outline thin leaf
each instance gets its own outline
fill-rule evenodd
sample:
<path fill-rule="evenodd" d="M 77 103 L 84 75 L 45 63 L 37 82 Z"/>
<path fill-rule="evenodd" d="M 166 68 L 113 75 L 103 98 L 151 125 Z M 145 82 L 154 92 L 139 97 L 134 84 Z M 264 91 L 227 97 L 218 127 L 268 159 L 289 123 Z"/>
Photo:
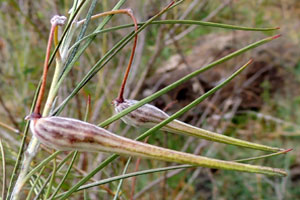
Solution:
<path fill-rule="evenodd" d="M 38 175 L 36 179 L 32 185 L 28 194 L 26 200 L 30 200 L 31 198 L 31 196 L 33 192 L 33 190 L 35 190 L 37 184 L 40 178 L 46 167 L 47 166 L 43 166 L 43 167 Z"/>
<path fill-rule="evenodd" d="M 114 197 L 113 200 L 117 200 L 119 195 L 120 190 L 123 182 L 123 179 L 121 179 L 119 183 Z M 125 175 L 131 161 L 131 156 L 127 161 L 127 162 L 124 168 L 122 175 Z"/>
<path fill-rule="evenodd" d="M 22 181 L 21 185 L 24 185 L 30 178 L 30 177 L 44 166 L 46 165 L 60 153 L 61 153 L 61 151 L 57 151 L 55 152 L 51 155 L 38 164 L 35 168 L 30 171 Z"/>
<path fill-rule="evenodd" d="M 53 199 L 54 197 L 58 192 L 62 186 L 64 182 L 68 176 L 70 172 L 77 157 L 78 153 L 78 151 L 71 152 L 73 153 L 73 156 L 70 164 L 68 168 L 61 181 L 54 192 L 51 196 L 50 199 Z"/>
<path fill-rule="evenodd" d="M 56 158 L 54 158 L 53 161 L 53 166 L 52 175 L 50 181 L 48 185 L 48 188 L 44 197 L 44 200 L 46 200 L 50 194 L 51 192 L 54 181 L 56 175 L 57 169 Z"/>
<path fill-rule="evenodd" d="M 283 154 L 285 154 L 290 151 L 292 151 L 292 149 L 288 149 L 286 150 L 285 150 L 278 152 L 265 155 L 258 156 L 249 158 L 242 159 L 232 160 L 235 162 L 245 162 L 257 160 L 265 158 L 268 158 L 276 156 Z"/>
<path fill-rule="evenodd" d="M 237 56 L 249 50 L 264 44 L 271 41 L 276 38 L 280 36 L 278 34 L 277 36 L 269 37 L 256 42 L 249 45 L 226 56 L 205 66 L 200 69 L 193 72 L 189 74 L 177 81 L 173 83 L 153 94 L 147 97 L 140 101 L 136 104 L 111 117 L 99 124 L 99 126 L 104 127 L 117 120 L 134 110 L 151 101 L 155 99 L 173 89 L 177 87 L 183 83 L 187 81 L 205 71 L 232 58 Z"/>
<path fill-rule="evenodd" d="M 97 0 L 93 0 L 86 16 L 85 21 L 80 32 L 76 41 L 78 41 L 83 38 L 85 33 L 86 33 L 87 28 L 91 19 L 92 14 L 96 5 Z M 62 72 L 62 75 L 67 72 L 64 71 L 67 69 L 71 69 L 66 67 L 70 66 L 68 65 L 72 66 L 73 66 L 74 62 L 72 65 L 70 65 L 71 62 L 75 60 L 75 61 L 78 59 L 74 59 L 75 56 L 78 50 L 80 43 L 78 43 L 72 50 L 72 51 L 65 65 L 65 67 Z"/>
<path fill-rule="evenodd" d="M 263 31 L 261 32 L 278 30 L 280 28 L 278 27 L 266 28 L 262 28 L 246 27 L 233 25 L 227 24 L 218 23 L 201 21 L 193 20 L 160 20 L 158 21 L 153 21 L 149 24 L 156 24 L 160 25 L 165 24 L 174 24 L 193 25 L 205 26 L 209 27 L 220 28 L 235 30 L 252 31 Z M 87 39 L 103 33 L 114 31 L 121 29 L 129 28 L 134 26 L 134 24 L 126 24 L 124 25 L 117 26 L 97 31 L 96 31 L 84 37 L 80 40 L 79 40 L 70 47 L 70 49 L 73 49 L 74 47 L 82 42 Z M 141 22 L 137 24 L 139 25 L 137 26 L 142 26 L 147 22 Z"/>
<path fill-rule="evenodd" d="M 2 141 L 0 138 L 0 148 L 2 160 L 2 192 L 1 196 L 3 200 L 5 199 L 6 195 L 6 167 L 5 154 Z"/>
<path fill-rule="evenodd" d="M 52 176 L 52 172 L 51 172 L 41 187 L 40 190 L 34 199 L 35 200 L 39 199 L 39 198 L 43 191 L 46 187 L 46 186 L 50 180 Z M 68 159 L 72 156 L 73 152 L 72 152 L 68 154 L 59 164 L 57 168 L 57 172 L 61 170 L 60 169 L 64 166 L 65 161 L 66 163 Z"/>
<path fill-rule="evenodd" d="M 143 175 L 160 172 L 171 170 L 181 169 L 186 168 L 192 168 L 195 166 L 187 165 L 178 165 L 176 166 L 166 167 L 140 171 L 126 174 L 121 174 L 123 175 L 116 176 L 99 181 L 89 184 L 84 185 L 80 187 L 75 192 L 87 189 L 101 185 L 124 179 L 136 176 Z M 55 196 L 55 199 L 59 198 L 66 194 L 68 192 L 65 192 Z"/>

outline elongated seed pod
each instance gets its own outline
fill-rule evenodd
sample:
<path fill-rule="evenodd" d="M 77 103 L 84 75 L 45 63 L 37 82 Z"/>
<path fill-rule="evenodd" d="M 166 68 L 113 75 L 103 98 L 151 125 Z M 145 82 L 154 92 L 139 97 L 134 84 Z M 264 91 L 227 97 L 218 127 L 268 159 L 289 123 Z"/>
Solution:
<path fill-rule="evenodd" d="M 246 141 L 227 136 L 196 127 L 185 123 L 178 120 L 174 120 L 160 129 L 162 130 L 174 133 L 192 136 L 194 136 L 208 140 L 217 142 L 239 146 L 254 149 L 271 152 L 283 151 L 284 149 L 263 145 Z M 148 104 L 146 104 L 129 113 L 121 118 L 126 124 L 137 127 L 151 128 L 169 117 L 169 115 L 155 106 Z M 121 103 L 117 101 L 113 101 L 116 113 L 118 113 L 133 105 L 139 101 L 133 100 L 125 100 Z"/>
<path fill-rule="evenodd" d="M 176 151 L 163 148 L 140 142 L 116 135 L 104 129 L 88 123 L 74 119 L 59 117 L 47 117 L 43 118 L 32 119 L 30 127 L 33 134 L 44 144 L 52 148 L 60 150 L 75 150 L 87 152 L 96 152 L 100 151 L 105 152 L 110 152 L 124 155 L 135 156 L 150 158 L 159 160 L 189 164 L 197 166 L 207 167 L 220 169 L 235 170 L 244 172 L 257 173 L 279 176 L 285 176 L 286 172 L 280 169 L 273 168 L 239 163 L 214 159 Z"/>

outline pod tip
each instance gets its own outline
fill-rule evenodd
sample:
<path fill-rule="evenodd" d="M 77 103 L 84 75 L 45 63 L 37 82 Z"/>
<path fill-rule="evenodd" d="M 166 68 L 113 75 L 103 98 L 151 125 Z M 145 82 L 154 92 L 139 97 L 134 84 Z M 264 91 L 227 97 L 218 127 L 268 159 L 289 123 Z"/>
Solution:
<path fill-rule="evenodd" d="M 277 34 L 279 35 L 272 36 L 271 39 L 276 39 L 282 36 L 280 35 L 282 34 Z"/>
<path fill-rule="evenodd" d="M 291 147 L 290 149 L 284 150 L 283 153 L 287 153 L 293 150 Z"/>

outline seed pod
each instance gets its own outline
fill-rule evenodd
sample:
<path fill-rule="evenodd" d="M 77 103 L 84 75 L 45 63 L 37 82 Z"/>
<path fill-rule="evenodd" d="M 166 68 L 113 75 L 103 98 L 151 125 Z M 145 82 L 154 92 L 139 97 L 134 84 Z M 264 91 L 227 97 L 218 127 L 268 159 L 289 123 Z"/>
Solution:
<path fill-rule="evenodd" d="M 259 150 L 273 152 L 283 151 L 283 149 L 254 143 L 234 138 L 220 134 L 216 133 L 203 129 L 187 124 L 178 120 L 174 120 L 160 129 L 166 131 L 173 133 L 186 135 L 193 136 L 201 138 L 212 141 L 228 144 Z M 155 106 L 148 104 L 146 104 L 129 113 L 121 118 L 126 124 L 137 127 L 151 128 L 169 117 L 169 115 Z M 135 100 L 124 100 L 123 102 L 113 101 L 113 104 L 115 108 L 116 114 L 135 104 L 139 102 Z"/>
<path fill-rule="evenodd" d="M 125 155 L 143 157 L 172 162 L 175 162 L 192 165 L 206 167 L 221 169 L 234 170 L 245 172 L 256 173 L 279 176 L 286 176 L 286 172 L 283 170 L 274 168 L 244 164 L 234 162 L 218 160 L 167 149 L 140 142 L 116 135 L 104 129 L 88 123 L 74 119 L 59 117 L 46 117 L 44 118 L 39 118 L 31 119 L 32 121 L 30 127 L 33 134 L 44 144 L 52 148 L 60 150 L 75 150 L 87 152 L 100 152 L 98 151 L 115 153 Z"/>

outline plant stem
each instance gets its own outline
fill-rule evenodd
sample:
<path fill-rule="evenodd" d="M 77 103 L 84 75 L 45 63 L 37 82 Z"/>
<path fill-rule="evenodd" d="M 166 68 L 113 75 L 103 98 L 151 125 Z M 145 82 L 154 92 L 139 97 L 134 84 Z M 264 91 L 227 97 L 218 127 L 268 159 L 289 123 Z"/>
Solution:
<path fill-rule="evenodd" d="M 52 175 L 50 181 L 49 185 L 48 183 L 48 188 L 44 197 L 44 200 L 48 200 L 47 199 L 51 192 L 53 183 L 54 183 L 55 177 L 57 170 L 56 156 L 53 160 L 53 166 Z"/>
<path fill-rule="evenodd" d="M 42 100 L 45 90 L 47 77 L 48 69 L 48 64 L 50 56 L 51 50 L 51 46 L 53 39 L 55 30 L 57 26 L 57 24 L 52 24 L 51 27 L 48 42 L 46 52 L 46 56 L 44 64 L 42 79 L 42 83 L 41 86 L 37 100 L 36 106 L 33 114 L 37 116 L 41 117 L 40 114 L 41 116 L 40 112 Z"/>
<path fill-rule="evenodd" d="M 115 100 L 118 101 L 120 103 L 124 102 L 123 94 L 124 92 L 125 87 L 130 70 L 133 60 L 137 43 L 138 36 L 136 33 L 133 46 L 129 61 L 120 89 L 118 98 Z M 134 23 L 135 31 L 137 34 L 138 28 L 136 18 L 135 18 L 131 9 L 122 9 L 118 10 L 114 10 L 105 12 L 92 16 L 92 19 L 95 19 L 103 16 L 115 14 L 125 14 L 129 15 L 132 19 Z M 80 25 L 84 23 L 85 21 L 86 20 L 82 20 L 78 22 L 77 21 L 77 25 Z"/>
<path fill-rule="evenodd" d="M 5 199 L 6 195 L 6 169 L 5 154 L 2 141 L 0 138 L 0 148 L 2 160 L 2 172 L 3 170 L 2 175 L 2 192 L 1 196 L 3 200 Z"/>
<path fill-rule="evenodd" d="M 74 163 L 76 158 L 77 158 L 78 152 L 79 151 L 74 151 L 72 159 L 70 164 L 64 176 L 59 184 L 52 195 L 51 195 L 50 199 L 53 199 L 54 197 L 58 192 L 66 179 L 70 172 Z"/>
<path fill-rule="evenodd" d="M 42 82 L 40 88 L 36 103 L 35 108 L 32 114 L 26 118 L 34 117 L 35 118 L 40 118 L 41 116 L 40 112 L 41 106 L 42 101 L 45 90 L 48 70 L 48 65 L 50 57 L 51 50 L 51 46 L 57 26 L 64 24 L 65 18 L 61 18 L 58 16 L 54 16 L 51 20 L 51 26 L 46 52 L 45 60 L 43 70 Z M 34 156 L 35 156 L 39 146 L 39 142 L 37 138 L 33 136 L 30 142 L 26 151 L 22 165 L 22 169 L 19 175 L 12 193 L 11 198 L 15 200 L 19 199 L 21 191 L 23 185 L 22 183 L 29 169 L 30 165 L 31 162 Z M 50 107 L 49 105 L 47 109 L 46 106 L 43 113 L 43 117 L 49 113 L 51 105 Z"/>
<path fill-rule="evenodd" d="M 113 200 L 117 200 L 120 192 L 123 181 L 123 179 L 121 179 L 119 183 L 114 197 Z M 129 157 L 129 159 L 127 161 L 123 171 L 122 175 L 125 175 L 131 161 L 132 157 Z"/>

